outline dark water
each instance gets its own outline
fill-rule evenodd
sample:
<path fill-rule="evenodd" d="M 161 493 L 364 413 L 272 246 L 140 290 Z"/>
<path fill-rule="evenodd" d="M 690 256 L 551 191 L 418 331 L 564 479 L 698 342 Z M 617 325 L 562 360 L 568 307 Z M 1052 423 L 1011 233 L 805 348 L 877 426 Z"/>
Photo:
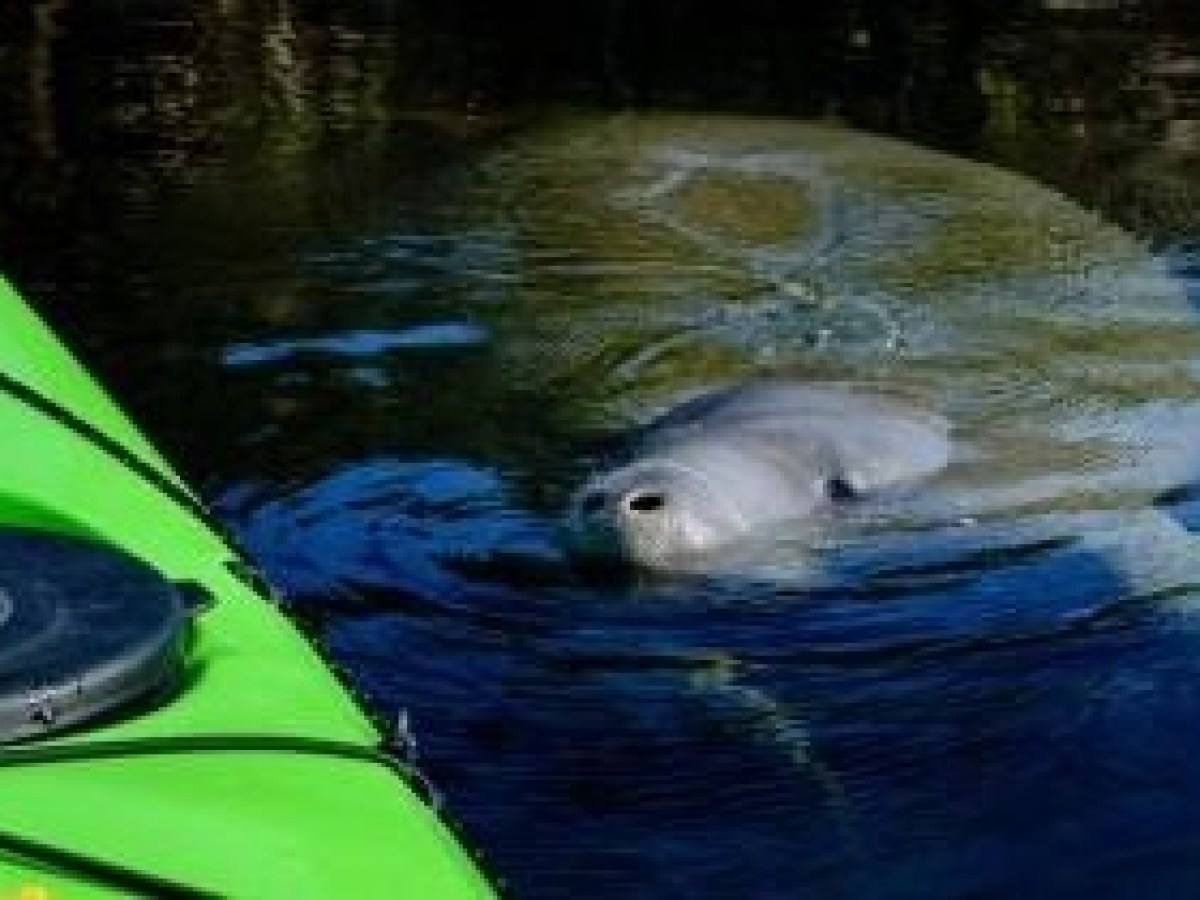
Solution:
<path fill-rule="evenodd" d="M 1200 895 L 1200 610 L 1198 350 L 1200 19 L 1187 3 L 845 3 L 785 14 L 774 3 L 529 5 L 524 16 L 474 4 L 305 3 L 85 4 L 60 0 L 0 11 L 0 86 L 11 134 L 0 150 L 0 261 L 102 373 L 263 564 L 305 626 L 382 717 L 410 711 L 429 773 L 514 896 L 625 898 L 1189 898 Z M 828 528 L 804 554 L 786 541 L 768 561 L 716 576 L 599 587 L 578 581 L 557 550 L 556 517 L 605 436 L 683 389 L 764 372 L 869 383 L 921 398 L 954 420 L 961 453 L 949 472 L 915 496 Z M 811 116 L 906 138 L 902 144 L 789 121 Z M 923 149 L 995 163 L 1035 181 Z"/>

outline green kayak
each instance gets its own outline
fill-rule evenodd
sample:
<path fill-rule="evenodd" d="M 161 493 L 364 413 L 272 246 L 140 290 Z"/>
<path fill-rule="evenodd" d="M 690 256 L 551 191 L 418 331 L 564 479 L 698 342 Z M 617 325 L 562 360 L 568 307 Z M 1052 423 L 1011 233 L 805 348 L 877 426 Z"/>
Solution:
<path fill-rule="evenodd" d="M 0 629 L 0 896 L 36 900 L 85 897 L 408 898 L 428 900 L 493 897 L 494 891 L 422 793 L 419 782 L 301 636 L 271 604 L 268 592 L 179 477 L 7 283 L 0 283 Z"/>

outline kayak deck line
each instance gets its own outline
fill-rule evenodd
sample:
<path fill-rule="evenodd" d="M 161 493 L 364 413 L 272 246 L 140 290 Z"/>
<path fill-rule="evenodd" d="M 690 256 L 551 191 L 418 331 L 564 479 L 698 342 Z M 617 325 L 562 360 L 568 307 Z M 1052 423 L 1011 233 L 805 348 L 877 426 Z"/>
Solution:
<path fill-rule="evenodd" d="M 160 900 L 218 900 L 222 895 L 111 861 L 17 834 L 0 831 L 0 857 L 8 857 L 40 869 L 48 869 L 56 874 L 82 880 L 98 888 L 120 891 L 127 896 L 162 898 Z"/>
<path fill-rule="evenodd" d="M 172 482 L 138 455 L 97 427 L 18 379 L 0 370 L 0 390 L 73 431 L 90 443 L 102 449 L 115 460 L 155 486 L 158 490 L 214 530 L 224 530 L 203 505 L 187 491 Z"/>
<path fill-rule="evenodd" d="M 223 753 L 255 753 L 301 755 L 334 758 L 381 766 L 400 776 L 435 810 L 440 805 L 436 793 L 428 779 L 414 765 L 382 747 L 375 748 L 351 742 L 294 735 L 239 733 L 146 736 L 138 738 L 71 741 L 69 737 L 58 742 L 9 746 L 0 750 L 0 768 L 125 759 L 136 757 Z"/>
<path fill-rule="evenodd" d="M 167 477 L 156 467 L 99 428 L 8 373 L 0 371 L 0 391 L 61 425 L 106 454 L 198 520 L 220 539 L 229 551 L 231 558 L 226 565 L 232 573 L 266 599 L 275 600 L 274 593 L 260 573 L 222 524 L 201 501 Z"/>

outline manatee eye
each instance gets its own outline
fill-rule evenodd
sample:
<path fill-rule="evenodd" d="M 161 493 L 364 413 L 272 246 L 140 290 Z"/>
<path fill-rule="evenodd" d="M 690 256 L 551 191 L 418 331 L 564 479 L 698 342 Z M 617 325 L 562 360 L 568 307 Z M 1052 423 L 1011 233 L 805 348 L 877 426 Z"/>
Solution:
<path fill-rule="evenodd" d="M 594 514 L 600 512 L 604 509 L 606 503 L 606 499 L 604 495 L 600 493 L 589 493 L 582 498 L 579 505 L 581 511 L 585 514 Z"/>
<path fill-rule="evenodd" d="M 654 511 L 660 509 L 666 505 L 666 497 L 660 493 L 642 493 L 631 496 L 626 503 L 627 507 L 632 511 L 641 513 Z"/>

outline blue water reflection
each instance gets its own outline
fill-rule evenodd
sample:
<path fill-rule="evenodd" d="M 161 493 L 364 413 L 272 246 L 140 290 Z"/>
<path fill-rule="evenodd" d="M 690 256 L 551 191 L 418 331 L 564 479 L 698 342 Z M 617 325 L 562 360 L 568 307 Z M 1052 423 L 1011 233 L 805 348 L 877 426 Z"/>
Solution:
<path fill-rule="evenodd" d="M 447 461 L 412 462 L 379 458 L 354 464 L 296 492 L 271 497 L 270 486 L 244 486 L 220 499 L 217 506 L 229 516 L 246 507 L 253 511 L 239 526 L 240 537 L 270 571 L 284 594 L 321 596 L 338 590 L 339 585 L 378 586 L 430 599 L 455 597 L 470 585 L 464 576 L 456 574 L 455 567 L 503 555 L 555 556 L 546 526 L 505 506 L 505 487 L 497 473 Z"/>
<path fill-rule="evenodd" d="M 826 584 L 809 591 L 730 577 L 603 587 L 577 582 L 556 551 L 553 520 L 526 510 L 500 473 L 461 461 L 378 458 L 352 463 L 298 489 L 250 483 L 228 491 L 219 508 L 299 612 L 319 611 L 323 642 L 379 712 L 411 712 L 430 773 L 518 896 L 932 898 L 1106 896 L 1184 896 L 1197 877 L 1199 775 L 1190 738 L 1200 720 L 1200 636 L 1156 594 L 1141 594 L 1107 559 L 1073 539 L 1010 535 L 1002 548 L 986 529 L 955 525 L 843 550 Z"/>

